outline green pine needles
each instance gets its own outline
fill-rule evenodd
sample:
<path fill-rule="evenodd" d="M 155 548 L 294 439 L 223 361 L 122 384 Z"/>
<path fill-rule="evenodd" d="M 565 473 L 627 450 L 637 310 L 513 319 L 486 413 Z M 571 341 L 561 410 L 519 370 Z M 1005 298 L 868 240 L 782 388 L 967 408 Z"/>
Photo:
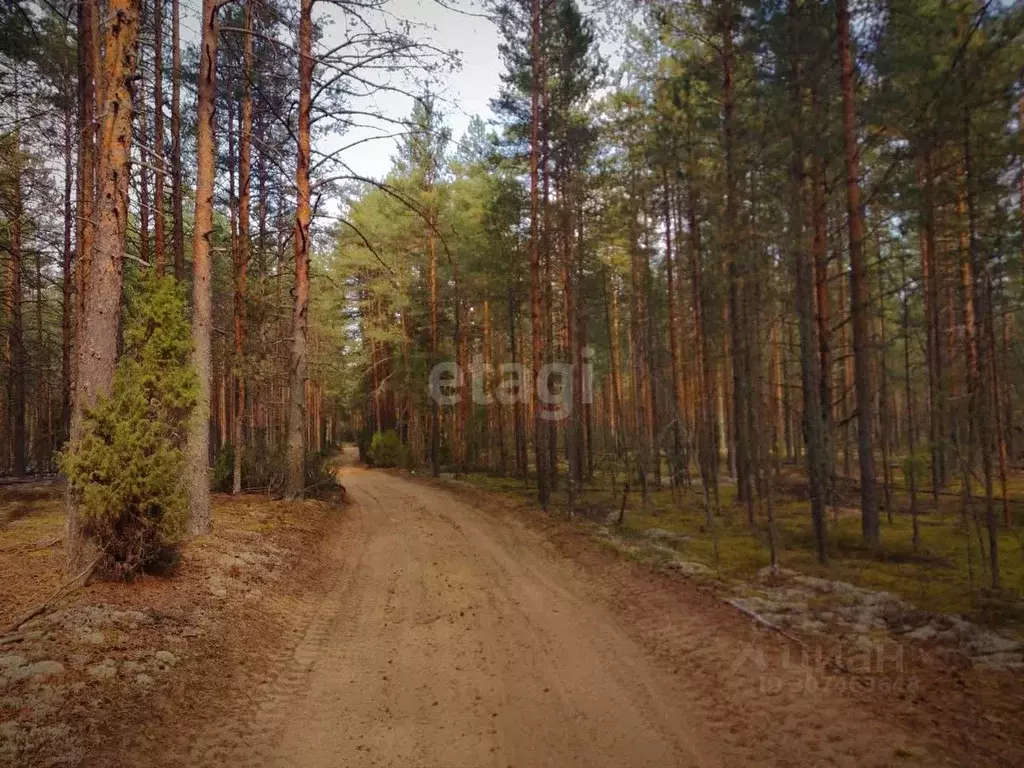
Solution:
<path fill-rule="evenodd" d="M 124 348 L 119 360 L 112 395 L 102 398 L 84 414 L 80 440 L 62 458 L 62 466 L 79 507 L 84 531 L 102 551 L 104 569 L 114 577 L 128 578 L 153 562 L 183 537 L 187 520 L 187 494 L 184 483 L 186 426 L 196 401 L 198 381 L 190 362 L 192 344 L 184 290 L 173 278 L 144 275 L 129 305 L 124 332 Z"/>

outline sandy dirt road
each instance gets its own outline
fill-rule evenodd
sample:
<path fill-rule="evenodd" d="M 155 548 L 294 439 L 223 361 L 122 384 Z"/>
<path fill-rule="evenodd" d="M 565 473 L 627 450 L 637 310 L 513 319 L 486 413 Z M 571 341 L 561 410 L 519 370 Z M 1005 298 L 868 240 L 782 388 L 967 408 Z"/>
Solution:
<path fill-rule="evenodd" d="M 697 600 L 693 605 L 653 604 L 636 613 L 648 590 L 613 570 L 602 573 L 558 554 L 542 532 L 507 515 L 475 507 L 446 490 L 396 475 L 349 466 L 341 478 L 352 500 L 344 526 L 329 546 L 335 575 L 311 612 L 295 628 L 302 638 L 274 676 L 199 739 L 189 763 L 225 765 L 449 767 L 827 765 L 941 764 L 894 725 L 883 722 L 843 695 L 794 689 L 765 694 L 762 667 L 741 661 L 748 650 L 745 621 Z"/>

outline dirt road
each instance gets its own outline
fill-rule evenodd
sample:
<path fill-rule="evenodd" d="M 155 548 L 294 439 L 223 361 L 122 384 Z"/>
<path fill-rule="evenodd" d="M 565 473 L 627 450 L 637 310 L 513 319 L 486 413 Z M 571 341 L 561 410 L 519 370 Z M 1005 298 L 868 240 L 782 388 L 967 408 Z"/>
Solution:
<path fill-rule="evenodd" d="M 263 685 L 197 743 L 191 762 L 224 765 L 456 767 L 826 765 L 940 764 L 898 729 L 839 693 L 784 687 L 770 696 L 764 689 L 764 664 L 750 663 L 746 622 L 704 597 L 688 604 L 657 603 L 657 589 L 614 567 L 603 572 L 557 554 L 544 532 L 509 515 L 474 508 L 448 491 L 394 475 L 351 467 L 342 478 L 352 500 L 345 524 L 330 546 L 336 577 L 296 631 L 303 632 L 292 657 Z M 778 641 L 766 636 L 769 653 Z"/>

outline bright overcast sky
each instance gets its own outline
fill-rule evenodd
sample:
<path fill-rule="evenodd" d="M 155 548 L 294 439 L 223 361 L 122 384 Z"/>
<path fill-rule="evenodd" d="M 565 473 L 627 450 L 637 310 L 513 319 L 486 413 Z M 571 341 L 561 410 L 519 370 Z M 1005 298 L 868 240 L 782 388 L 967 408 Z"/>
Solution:
<path fill-rule="evenodd" d="M 459 70 L 443 78 L 435 87 L 442 111 L 457 140 L 462 135 L 472 117 L 477 115 L 490 120 L 489 100 L 497 94 L 502 66 L 498 53 L 498 34 L 495 25 L 487 19 L 448 9 L 430 0 L 391 0 L 387 9 L 397 17 L 425 26 L 417 34 L 441 50 L 457 50 L 462 63 Z M 344 153 L 344 160 L 356 174 L 381 178 L 388 172 L 397 141 L 391 137 L 362 143 Z M 410 115 L 413 106 L 411 99 L 400 94 L 386 92 L 377 97 L 375 103 L 380 112 L 394 119 L 400 119 Z M 350 134 L 342 137 L 331 137 L 323 142 L 322 150 L 331 151 L 352 141 L 356 136 Z M 471 12 L 479 12 L 479 5 L 462 0 L 460 7 Z M 329 48 L 335 33 L 329 27 L 323 44 Z M 382 126 L 380 133 L 394 132 L 394 126 Z M 373 131 L 359 131 L 357 136 L 371 135 Z M 409 90 L 416 91 L 415 84 L 407 83 Z"/>

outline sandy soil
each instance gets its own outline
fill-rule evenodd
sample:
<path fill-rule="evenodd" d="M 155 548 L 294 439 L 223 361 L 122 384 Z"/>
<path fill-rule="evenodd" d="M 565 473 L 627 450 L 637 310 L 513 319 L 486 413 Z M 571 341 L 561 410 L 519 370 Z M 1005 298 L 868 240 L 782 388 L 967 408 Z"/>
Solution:
<path fill-rule="evenodd" d="M 403 476 L 349 466 L 341 477 L 352 502 L 325 549 L 327 577 L 307 609 L 294 611 L 290 631 L 296 639 L 257 680 L 242 675 L 216 708 L 183 762 L 208 765 L 506 767 L 562 766 L 949 765 L 939 746 L 905 730 L 793 656 L 783 639 L 756 631 L 732 609 L 695 589 L 670 594 L 640 577 L 633 565 L 608 556 L 602 569 L 564 556 L 543 530 L 497 508 L 477 508 L 450 491 Z M 895 697 L 912 696 L 896 667 L 878 672 Z"/>

